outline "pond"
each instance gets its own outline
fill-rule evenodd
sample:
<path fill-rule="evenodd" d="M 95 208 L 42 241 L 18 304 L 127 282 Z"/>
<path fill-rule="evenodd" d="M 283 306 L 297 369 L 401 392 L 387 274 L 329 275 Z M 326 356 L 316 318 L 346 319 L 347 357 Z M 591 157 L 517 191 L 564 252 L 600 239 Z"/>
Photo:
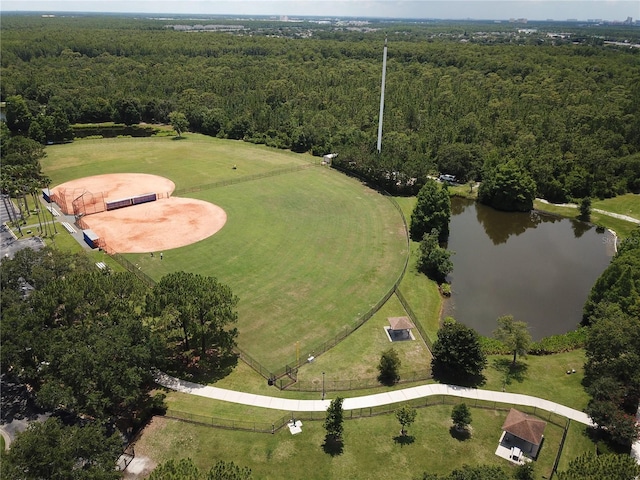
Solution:
<path fill-rule="evenodd" d="M 497 325 L 496 319 L 503 315 L 513 315 L 515 320 L 527 322 L 532 338 L 538 340 L 549 335 L 565 333 L 576 328 L 581 321 L 583 305 L 595 281 L 608 265 L 614 252 L 614 238 L 609 232 L 599 233 L 594 226 L 582 222 L 533 211 L 529 213 L 513 213 L 501 212 L 466 199 L 452 197 L 452 212 L 448 248 L 456 253 L 451 257 L 455 268 L 448 278 L 451 282 L 452 297 L 444 303 L 443 316 L 451 316 L 485 336 L 491 336 Z"/>

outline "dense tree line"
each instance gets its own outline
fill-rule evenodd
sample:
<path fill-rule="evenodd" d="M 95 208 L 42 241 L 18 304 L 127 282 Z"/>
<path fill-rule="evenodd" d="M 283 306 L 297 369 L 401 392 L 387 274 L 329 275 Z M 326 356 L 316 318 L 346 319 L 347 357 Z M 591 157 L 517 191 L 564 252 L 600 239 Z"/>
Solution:
<path fill-rule="evenodd" d="M 390 37 L 383 149 L 381 156 L 374 153 L 383 32 L 320 32 L 311 38 L 301 39 L 216 33 L 190 34 L 165 28 L 166 23 L 102 18 L 54 18 L 9 16 L 3 19 L 0 98 L 6 102 L 10 128 L 43 142 L 68 139 L 67 122 L 168 122 L 171 111 L 183 112 L 192 131 L 321 154 L 339 150 L 338 162 L 393 188 L 417 185 L 430 173 L 440 171 L 457 175 L 460 180 L 482 179 L 495 165 L 511 161 L 527 172 L 536 184 L 536 194 L 552 200 L 612 195 L 640 188 L 640 71 L 638 52 L 589 44 L 545 45 L 514 43 L 509 38 L 487 45 L 471 42 L 461 43 L 458 37 L 427 37 L 418 26 L 396 28 Z"/>
<path fill-rule="evenodd" d="M 621 311 L 636 318 L 640 318 L 640 229 L 635 229 L 627 239 L 622 240 L 612 261 L 593 286 L 584 307 L 583 316 L 583 323 L 588 325 L 594 322 L 598 317 L 597 312 L 599 305 L 609 303 L 619 306 Z"/>
<path fill-rule="evenodd" d="M 187 364 L 221 366 L 232 354 L 237 332 L 232 326 L 236 322 L 235 305 L 237 300 L 228 287 L 211 278 L 180 272 L 167 275 L 153 289 L 148 289 L 131 273 L 100 272 L 85 255 L 63 253 L 48 247 L 38 251 L 24 249 L 0 262 L 2 314 L 1 328 L 3 349 L 0 365 L 2 371 L 31 386 L 41 407 L 52 410 L 62 407 L 65 411 L 101 419 L 135 417 L 140 407 L 145 405 L 148 388 L 153 382 L 152 368 L 179 368 L 187 359 Z M 28 284 L 34 289 L 25 299 L 22 288 Z"/>
<path fill-rule="evenodd" d="M 73 478 L 111 478 L 115 459 L 122 450 L 125 436 L 141 427 L 153 413 L 163 409 L 163 395 L 152 395 L 154 368 L 171 369 L 183 375 L 186 370 L 223 376 L 235 359 L 232 351 L 237 333 L 234 327 L 236 299 L 228 287 L 211 278 L 181 272 L 168 275 L 152 289 L 147 288 L 133 274 L 98 271 L 88 255 L 63 253 L 48 246 L 38 251 L 26 248 L 0 262 L 1 342 L 0 368 L 2 380 L 26 386 L 39 408 L 65 417 L 64 425 L 50 423 L 34 426 L 16 440 L 17 449 L 12 446 L 7 465 L 19 471 L 29 468 L 35 473 L 13 478 L 71 478 L 68 469 L 78 469 L 77 458 L 85 462 L 81 469 L 89 471 Z M 30 447 L 40 442 L 42 449 L 57 446 L 42 462 L 28 460 L 40 450 Z M 60 476 L 46 474 L 50 457 L 55 457 L 54 468 L 62 468 Z M 3 388 L 3 405 L 13 405 L 12 393 Z M 118 430 L 124 435 L 113 440 L 113 432 Z M 105 473 L 101 477 L 93 468 Z M 189 342 L 198 344 L 190 349 Z"/>
<path fill-rule="evenodd" d="M 585 387 L 591 398 L 586 411 L 600 427 L 604 435 L 618 443 L 628 445 L 640 436 L 640 428 L 635 421 L 635 414 L 640 401 L 640 374 L 637 367 L 640 363 L 640 229 L 635 229 L 628 238 L 622 241 L 611 263 L 594 284 L 585 304 L 583 322 L 589 326 L 586 345 Z"/>
<path fill-rule="evenodd" d="M 57 480 L 75 479 L 80 480 L 118 480 L 122 474 L 114 468 L 114 460 L 122 452 L 122 441 L 116 433 L 108 434 L 102 426 L 95 423 L 86 422 L 76 425 L 66 426 L 55 416 L 43 422 L 31 422 L 25 432 L 20 433 L 12 444 L 9 453 L 2 452 L 1 472 L 4 479 L 11 480 L 38 480 L 42 479 Z"/>

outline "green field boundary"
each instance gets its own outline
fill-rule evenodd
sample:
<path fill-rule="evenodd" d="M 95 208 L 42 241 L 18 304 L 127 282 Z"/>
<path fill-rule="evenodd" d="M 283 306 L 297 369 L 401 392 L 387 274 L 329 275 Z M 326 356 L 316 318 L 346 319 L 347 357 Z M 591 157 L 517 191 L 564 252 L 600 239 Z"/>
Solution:
<path fill-rule="evenodd" d="M 222 429 L 260 433 L 268 433 L 272 434 L 278 431 L 287 424 L 292 417 L 286 416 L 280 418 L 272 423 L 231 420 L 215 417 L 170 409 L 165 413 L 164 417 L 180 421 Z"/>
<path fill-rule="evenodd" d="M 568 432 L 569 428 L 571 424 L 571 419 L 567 419 L 567 422 L 564 428 L 563 434 L 560 442 L 554 463 L 552 469 L 551 473 L 549 478 L 552 479 L 556 472 L 562 455 L 563 449 Z"/>
<path fill-rule="evenodd" d="M 401 272 L 393 285 L 382 298 L 352 325 L 346 327 L 332 338 L 318 345 L 311 349 L 316 357 L 328 351 L 355 331 L 375 315 L 399 288 L 408 267 L 410 255 L 410 242 L 408 226 L 405 216 L 400 206 L 396 201 L 389 193 L 382 189 L 374 187 L 377 191 L 388 199 L 400 215 L 405 233 L 407 254 Z M 275 385 L 281 390 L 288 388 L 297 381 L 297 370 L 309 360 L 305 359 L 301 360 L 293 364 L 288 364 L 274 372 L 270 372 L 256 360 L 241 349 L 237 349 L 241 359 L 262 376 L 268 380 L 270 384 Z M 364 178 L 357 177 L 362 181 L 369 185 Z M 346 175 L 347 173 L 338 168 L 337 170 Z M 349 175 L 353 176 L 349 171 Z"/>
<path fill-rule="evenodd" d="M 135 275 L 137 278 L 149 288 L 153 288 L 155 286 L 156 282 L 150 277 L 133 264 L 123 256 L 117 253 L 113 253 L 109 255 L 120 264 L 124 268 Z"/>
<path fill-rule="evenodd" d="M 417 316 L 404 296 L 398 287 L 395 292 L 398 299 L 406 312 L 411 319 L 416 329 L 420 335 L 427 346 L 430 353 L 432 352 L 433 343 Z"/>
<path fill-rule="evenodd" d="M 355 379 L 340 380 L 328 379 L 323 384 L 317 381 L 309 380 L 299 380 L 286 388 L 287 391 L 306 392 L 322 392 L 320 391 L 330 392 L 364 390 L 379 388 L 385 388 L 377 377 L 360 377 Z M 402 373 L 399 380 L 394 384 L 397 385 L 427 381 L 433 379 L 431 369 L 420 370 Z"/>
<path fill-rule="evenodd" d="M 246 175 L 236 178 L 221 180 L 207 184 L 197 185 L 175 190 L 172 195 L 180 196 L 191 193 L 242 183 L 281 175 L 296 172 L 307 169 L 311 167 L 318 166 L 318 164 L 309 163 L 309 164 L 300 165 L 277 169 L 271 171 L 250 175 Z"/>

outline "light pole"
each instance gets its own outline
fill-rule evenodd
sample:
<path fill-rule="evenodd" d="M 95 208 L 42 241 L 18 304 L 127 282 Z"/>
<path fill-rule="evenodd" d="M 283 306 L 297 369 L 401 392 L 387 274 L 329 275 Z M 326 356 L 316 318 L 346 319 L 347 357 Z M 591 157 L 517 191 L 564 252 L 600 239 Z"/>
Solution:
<path fill-rule="evenodd" d="M 326 399 L 325 398 L 325 373 L 323 370 L 322 375 L 322 400 Z"/>

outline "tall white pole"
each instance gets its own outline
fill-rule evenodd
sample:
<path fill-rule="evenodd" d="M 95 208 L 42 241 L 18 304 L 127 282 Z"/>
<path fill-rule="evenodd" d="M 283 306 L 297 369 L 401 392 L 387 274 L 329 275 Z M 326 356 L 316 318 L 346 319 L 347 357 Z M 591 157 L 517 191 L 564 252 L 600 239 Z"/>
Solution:
<path fill-rule="evenodd" d="M 382 132 L 383 118 L 384 102 L 385 88 L 386 68 L 387 52 L 387 39 L 385 36 L 385 41 L 384 45 L 383 56 L 382 79 L 381 84 L 381 97 L 380 101 L 379 122 L 378 133 L 377 146 L 377 150 L 379 154 L 381 151 Z"/>

